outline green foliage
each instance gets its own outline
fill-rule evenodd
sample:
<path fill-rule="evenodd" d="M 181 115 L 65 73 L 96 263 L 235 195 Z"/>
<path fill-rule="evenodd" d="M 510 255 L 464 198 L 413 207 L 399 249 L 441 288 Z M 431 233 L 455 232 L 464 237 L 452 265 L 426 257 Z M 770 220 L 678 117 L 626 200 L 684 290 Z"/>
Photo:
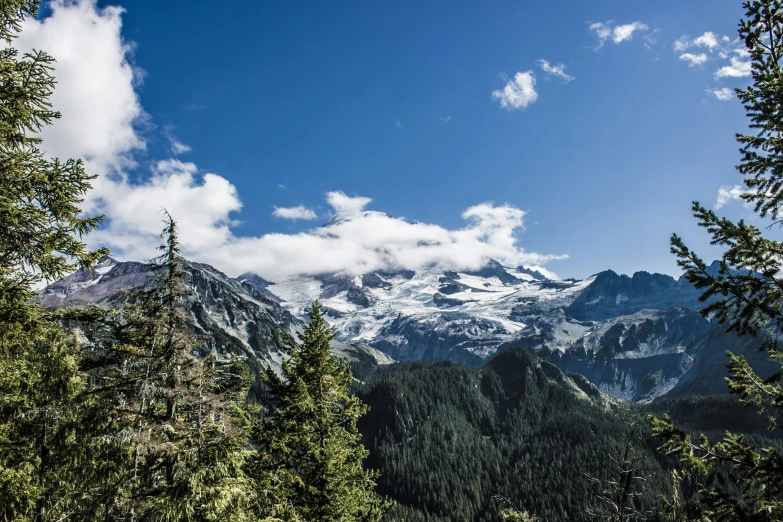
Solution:
<path fill-rule="evenodd" d="M 390 502 L 376 495 L 373 491 L 378 474 L 362 468 L 362 462 L 369 454 L 360 443 L 357 421 L 368 409 L 351 391 L 352 377 L 349 366 L 332 354 L 330 343 L 335 334 L 325 323 L 320 307 L 317 301 L 308 309 L 309 321 L 300 335 L 300 343 L 288 342 L 286 351 L 289 358 L 283 361 L 281 377 L 270 369 L 265 374 L 274 411 L 257 426 L 256 442 L 260 447 L 260 459 L 252 471 L 264 487 L 260 494 L 267 499 L 266 514 L 281 518 L 296 517 L 301 520 L 342 521 L 353 520 L 378 521 L 391 506 Z M 276 491 L 271 493 L 265 486 L 272 483 L 277 484 Z M 280 506 L 291 506 L 290 513 L 280 513 Z"/>
<path fill-rule="evenodd" d="M 603 482 L 614 478 L 606 462 L 625 447 L 629 422 L 644 420 L 636 406 L 610 403 L 603 397 L 590 398 L 581 394 L 559 374 L 542 368 L 546 364 L 522 349 L 511 349 L 500 354 L 482 368 L 464 368 L 451 363 L 401 363 L 383 367 L 363 385 L 357 385 L 357 393 L 372 409 L 359 421 L 364 442 L 370 451 L 367 466 L 381 470 L 377 491 L 398 502 L 391 514 L 395 520 L 418 521 L 496 521 L 504 508 L 535 514 L 543 520 L 595 521 L 589 511 L 598 511 L 601 488 L 591 477 Z M 654 442 L 646 432 L 637 445 L 642 458 L 640 467 L 653 470 L 647 482 L 650 488 L 632 501 L 641 512 L 656 507 L 656 495 L 670 491 L 663 458 L 655 453 Z M 501 495 L 510 501 L 508 505 L 498 505 L 494 495 Z"/>
<path fill-rule="evenodd" d="M 783 326 L 783 282 L 779 275 L 783 265 L 783 243 L 764 237 L 759 229 L 742 221 L 735 223 L 694 202 L 692 211 L 712 237 L 712 244 L 726 247 L 717 272 L 708 271 L 706 264 L 675 235 L 671 239 L 672 249 L 690 282 L 703 291 L 702 300 L 711 302 L 701 311 L 740 335 L 765 336 L 764 347 L 773 361 L 783 361 L 777 337 Z M 681 478 L 690 480 L 700 492 L 690 506 L 682 506 L 677 497 L 669 504 L 684 518 L 696 520 L 781 520 L 783 516 L 783 453 L 775 446 L 759 447 L 740 435 L 727 432 L 719 442 L 712 444 L 707 436 L 694 437 L 676 426 L 668 416 L 650 419 L 654 435 L 665 441 L 661 448 L 665 454 L 679 457 L 683 467 Z M 780 211 L 783 201 L 783 121 L 780 117 L 783 98 L 783 72 L 780 65 L 783 51 L 783 3 L 779 0 L 752 0 L 744 3 L 745 17 L 739 24 L 739 34 L 751 56 L 753 84 L 746 89 L 736 89 L 756 134 L 737 134 L 742 159 L 737 168 L 749 190 L 742 197 L 754 206 L 756 213 L 780 225 Z M 766 411 L 774 421 L 783 403 L 780 372 L 767 379 L 760 378 L 744 358 L 729 352 L 729 388 L 744 404 L 756 406 L 760 412 Z"/>
<path fill-rule="evenodd" d="M 0 519 L 45 521 L 69 518 L 77 511 L 85 485 L 81 471 L 87 465 L 83 451 L 90 437 L 81 429 L 90 422 L 89 409 L 80 399 L 85 387 L 77 363 L 78 347 L 72 335 L 64 331 L 51 314 L 32 302 L 31 284 L 44 278 L 53 279 L 61 276 L 78 266 L 87 267 L 106 251 L 89 251 L 80 238 L 100 223 L 101 217 L 82 217 L 79 206 L 93 176 L 86 174 L 80 161 L 47 160 L 36 147 L 42 141 L 35 134 L 60 115 L 52 110 L 48 100 L 54 87 L 51 57 L 40 51 L 22 56 L 11 46 L 24 18 L 36 14 L 39 2 L 28 0 L 0 0 L 0 38 L 9 45 L 0 51 L 0 248 Z"/>
<path fill-rule="evenodd" d="M 49 99 L 55 83 L 51 74 L 54 58 L 41 51 L 25 54 L 20 59 L 17 50 L 10 46 L 0 50 L 0 176 L 0 222 L 4 224 L 0 234 L 0 277 L 28 284 L 41 278 L 54 279 L 64 276 L 77 267 L 88 267 L 107 250 L 90 252 L 80 238 L 101 223 L 102 217 L 81 217 L 79 206 L 94 177 L 85 173 L 81 160 L 48 160 L 36 147 L 42 140 L 35 134 L 61 115 L 51 109 Z M 35 14 L 39 2 L 28 0 L 1 0 L 0 5 L 0 38 L 11 44 L 24 17 Z"/>
<path fill-rule="evenodd" d="M 104 412 L 111 412 L 113 420 L 107 427 L 108 435 L 102 439 L 110 456 L 102 467 L 113 486 L 98 490 L 92 511 L 106 517 L 136 520 L 250 520 L 254 495 L 251 480 L 241 471 L 250 452 L 246 446 L 247 416 L 240 406 L 247 390 L 248 371 L 240 361 L 222 360 L 210 353 L 198 354 L 198 341 L 187 329 L 183 301 L 187 288 L 181 264 L 176 223 L 166 214 L 162 255 L 151 263 L 157 278 L 153 285 L 130 296 L 126 306 L 108 313 L 99 327 L 108 330 L 92 357 L 91 374 L 95 387 L 90 391 L 102 401 Z"/>

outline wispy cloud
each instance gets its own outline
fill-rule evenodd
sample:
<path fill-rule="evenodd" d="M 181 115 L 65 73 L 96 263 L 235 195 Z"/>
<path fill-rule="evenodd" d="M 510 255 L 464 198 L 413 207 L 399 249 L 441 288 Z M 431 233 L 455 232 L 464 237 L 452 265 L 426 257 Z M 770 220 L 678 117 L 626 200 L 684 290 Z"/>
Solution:
<path fill-rule="evenodd" d="M 734 99 L 734 93 L 733 89 L 727 88 L 720 88 L 722 89 L 711 90 L 707 89 L 707 92 L 715 96 L 718 100 L 723 101 L 728 101 Z"/>
<path fill-rule="evenodd" d="M 400 128 L 401 128 L 405 127 L 402 125 L 400 120 L 398 118 L 395 123 L 396 126 Z"/>
<path fill-rule="evenodd" d="M 293 207 L 275 207 L 273 214 L 273 216 L 284 219 L 293 220 L 313 220 L 318 218 L 317 214 L 312 210 L 301 205 Z"/>
<path fill-rule="evenodd" d="M 439 119 L 441 121 L 448 123 L 453 119 L 452 116 L 440 116 Z"/>
<path fill-rule="evenodd" d="M 737 78 L 751 75 L 751 62 L 743 42 L 738 39 L 733 40 L 726 36 L 719 36 L 715 33 L 708 31 L 695 38 L 685 35 L 677 39 L 673 45 L 673 50 L 679 54 L 680 59 L 687 62 L 690 67 L 703 64 L 711 60 L 729 60 L 728 64 L 720 66 L 715 73 L 716 79 L 727 78 Z M 692 48 L 703 49 L 707 52 L 694 53 L 690 52 L 682 52 Z"/>
<path fill-rule="evenodd" d="M 169 141 L 171 153 L 176 156 L 176 155 L 180 155 L 191 151 L 193 149 L 188 145 L 187 145 L 182 142 L 176 137 L 174 133 L 175 129 L 173 125 L 164 126 L 163 131 L 166 138 Z"/>
<path fill-rule="evenodd" d="M 551 65 L 550 62 L 544 59 L 539 59 L 537 64 L 544 72 L 548 74 L 559 78 L 567 82 L 569 82 L 575 79 L 574 77 L 566 73 L 565 72 L 565 65 L 561 63 L 556 65 Z"/>
<path fill-rule="evenodd" d="M 616 25 L 611 21 L 591 23 L 589 29 L 595 33 L 599 41 L 597 49 L 600 49 L 606 41 L 611 41 L 615 44 L 619 44 L 625 41 L 632 40 L 634 33 L 638 31 L 648 31 L 648 26 L 642 22 L 636 21 L 628 24 Z"/>
<path fill-rule="evenodd" d="M 503 89 L 493 91 L 491 95 L 492 99 L 498 101 L 501 107 L 511 110 L 514 109 L 522 109 L 535 102 L 538 98 L 538 94 L 535 89 L 536 80 L 532 71 L 517 72 L 513 79 L 509 80 Z"/>
<path fill-rule="evenodd" d="M 283 189 L 283 190 L 287 188 L 284 184 L 280 183 L 278 183 L 277 186 L 277 188 L 282 189 Z"/>

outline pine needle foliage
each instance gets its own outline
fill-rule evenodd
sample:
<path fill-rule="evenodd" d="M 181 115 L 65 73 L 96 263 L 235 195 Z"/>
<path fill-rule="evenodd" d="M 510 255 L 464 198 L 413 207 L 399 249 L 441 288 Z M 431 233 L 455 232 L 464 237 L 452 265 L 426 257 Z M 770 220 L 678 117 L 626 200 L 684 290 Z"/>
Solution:
<path fill-rule="evenodd" d="M 83 217 L 80 206 L 94 176 L 86 174 L 81 160 L 46 159 L 37 147 L 42 142 L 37 133 L 59 116 L 48 103 L 55 84 L 52 74 L 53 58 L 40 50 L 21 55 L 12 45 L 25 17 L 36 15 L 39 2 L 32 0 L 0 0 L 0 38 L 7 44 L 0 52 L 0 390 L 0 521 L 49 521 L 70 519 L 78 509 L 83 485 L 81 469 L 87 464 L 82 449 L 88 442 L 88 436 L 82 429 L 86 413 L 77 400 L 85 388 L 78 366 L 78 347 L 73 336 L 63 330 L 51 313 L 32 303 L 32 284 L 44 279 L 57 279 L 78 267 L 87 268 L 107 250 L 90 251 L 82 241 L 83 236 L 101 223 L 101 217 Z"/>
<path fill-rule="evenodd" d="M 330 342 L 336 334 L 325 322 L 320 303 L 316 301 L 307 311 L 310 320 L 299 335 L 300 342 L 296 343 L 289 339 L 286 348 L 287 359 L 282 362 L 282 376 L 270 368 L 265 374 L 274 411 L 257 426 L 255 437 L 259 450 L 259 457 L 253 472 L 265 489 L 259 493 L 266 502 L 262 507 L 265 515 L 285 520 L 321 521 L 325 522 L 378 521 L 391 506 L 391 502 L 376 495 L 374 490 L 377 473 L 364 469 L 361 462 L 369 453 L 361 444 L 356 421 L 369 410 L 350 390 L 353 378 L 349 366 L 332 353 Z M 274 492 L 265 487 L 274 484 Z"/>
<path fill-rule="evenodd" d="M 106 474 L 112 474 L 114 485 L 95 507 L 113 520 L 164 521 L 239 521 L 250 520 L 254 495 L 251 481 L 242 472 L 247 454 L 246 415 L 240 406 L 247 392 L 248 371 L 240 361 L 220 358 L 217 354 L 203 352 L 203 341 L 189 332 L 183 299 L 188 293 L 180 252 L 177 223 L 166 213 L 161 255 L 151 262 L 154 280 L 149 286 L 129 297 L 127 305 L 109 314 L 110 344 L 105 354 L 106 366 L 92 370 L 98 382 L 95 392 L 110 406 L 116 419 L 112 426 L 113 434 L 104 441 L 114 454 L 105 462 Z"/>
<path fill-rule="evenodd" d="M 727 331 L 743 335 L 762 336 L 765 340 L 763 347 L 774 361 L 783 361 L 779 340 L 783 325 L 783 243 L 767 237 L 758 228 L 743 221 L 735 223 L 694 202 L 693 213 L 712 238 L 712 244 L 726 247 L 717 272 L 708 269 L 706 263 L 687 247 L 676 233 L 671 239 L 671 249 L 690 282 L 703 291 L 701 301 L 709 303 L 701 312 L 726 326 Z M 750 445 L 743 436 L 727 433 L 722 440 L 714 444 L 704 435 L 696 438 L 675 426 L 668 416 L 651 419 L 653 434 L 665 441 L 661 449 L 665 454 L 678 456 L 684 467 L 674 482 L 687 478 L 696 482 L 699 492 L 694 502 L 684 507 L 678 499 L 671 503 L 678 519 L 766 521 L 783 520 L 783 454 L 774 447 L 761 448 Z M 745 16 L 739 23 L 739 35 L 749 54 L 752 66 L 752 86 L 736 90 L 749 118 L 752 134 L 736 134 L 742 156 L 738 169 L 748 189 L 741 197 L 752 205 L 759 216 L 771 220 L 770 227 L 782 225 L 783 185 L 783 73 L 780 62 L 783 57 L 783 2 L 779 0 L 751 0 L 744 2 Z M 744 357 L 729 353 L 727 384 L 731 392 L 737 394 L 742 402 L 765 412 L 774 420 L 783 406 L 783 391 L 780 372 L 766 379 L 756 374 Z"/>

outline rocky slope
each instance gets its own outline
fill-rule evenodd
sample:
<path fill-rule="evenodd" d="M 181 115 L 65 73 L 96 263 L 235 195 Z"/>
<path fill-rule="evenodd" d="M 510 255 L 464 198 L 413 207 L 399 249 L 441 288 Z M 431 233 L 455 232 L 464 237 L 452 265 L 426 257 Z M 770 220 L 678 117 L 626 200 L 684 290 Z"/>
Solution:
<path fill-rule="evenodd" d="M 271 282 L 250 273 L 234 279 L 205 264 L 184 262 L 191 294 L 187 299 L 193 330 L 208 336 L 211 351 L 240 354 L 256 365 L 279 365 L 281 360 L 281 331 L 291 334 L 301 327 L 305 307 L 319 298 L 338 333 L 335 350 L 365 370 L 392 361 L 448 361 L 478 367 L 502 351 L 519 345 L 569 374 L 581 374 L 601 391 L 616 398 L 645 402 L 660 397 L 725 392 L 725 350 L 748 354 L 754 365 L 765 374 L 773 371 L 764 354 L 757 354 L 758 340 L 724 335 L 719 327 L 698 315 L 698 293 L 684 279 L 640 272 L 627 277 L 608 270 L 583 280 L 548 280 L 542 272 L 524 267 L 506 267 L 493 261 L 478 270 L 459 272 L 437 270 L 380 272 L 361 275 L 329 274 Z M 148 266 L 137 262 L 118 262 L 108 257 L 90 272 L 79 272 L 49 286 L 38 297 L 48 307 L 70 306 L 87 302 L 117 307 L 129 289 L 152 283 Z"/>
<path fill-rule="evenodd" d="M 264 290 L 262 278 L 248 276 L 234 280 L 209 265 L 185 261 L 184 269 L 190 294 L 186 299 L 186 305 L 190 312 L 190 322 L 194 331 L 208 339 L 209 349 L 221 354 L 237 354 L 249 360 L 254 365 L 279 366 L 282 356 L 282 333 L 293 334 L 301 327 L 301 321 L 279 305 L 277 298 Z M 85 271 L 75 273 L 49 286 L 39 294 L 38 299 L 45 306 L 60 307 L 91 303 L 111 307 L 120 305 L 124 300 L 128 290 L 153 284 L 154 280 L 148 264 L 134 262 L 118 262 L 111 258 L 106 258 L 89 272 Z M 361 344 L 338 341 L 334 350 L 349 360 L 388 363 L 392 360 L 384 354 Z"/>
<path fill-rule="evenodd" d="M 264 286 L 294 315 L 301 316 L 305 307 L 316 298 L 322 301 L 342 340 L 371 345 L 398 361 L 449 361 L 477 367 L 508 347 L 523 346 L 568 373 L 582 374 L 603 392 L 621 399 L 645 402 L 669 394 L 725 392 L 725 347 L 734 345 L 744 353 L 752 353 L 759 341 L 726 337 L 718 326 L 699 316 L 698 292 L 683 278 L 639 272 L 627 277 L 609 270 L 582 280 L 549 280 L 541 272 L 523 267 L 506 267 L 493 260 L 479 270 L 462 272 L 440 271 L 370 273 L 359 276 L 336 274 L 295 278 Z M 753 356 L 760 370 L 769 371 L 765 357 Z"/>

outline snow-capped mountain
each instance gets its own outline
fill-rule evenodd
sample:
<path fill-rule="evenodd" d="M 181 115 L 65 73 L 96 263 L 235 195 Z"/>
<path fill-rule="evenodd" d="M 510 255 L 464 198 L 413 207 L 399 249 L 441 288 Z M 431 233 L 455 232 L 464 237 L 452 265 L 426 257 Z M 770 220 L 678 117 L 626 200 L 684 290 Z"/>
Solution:
<path fill-rule="evenodd" d="M 279 305 L 277 298 L 264 290 L 265 281 L 259 277 L 248 277 L 244 280 L 234 279 L 206 264 L 184 261 L 183 266 L 190 295 L 186 297 L 186 304 L 190 312 L 190 323 L 195 332 L 209 339 L 209 349 L 221 354 L 235 354 L 244 357 L 254 366 L 279 366 L 283 356 L 281 332 L 292 334 L 302 326 L 301 321 Z M 62 307 L 93 303 L 109 307 L 120 305 L 126 297 L 128 290 L 152 284 L 151 270 L 147 264 L 135 262 L 119 262 L 107 256 L 90 271 L 80 271 L 50 285 L 40 293 L 37 299 L 47 307 Z M 386 355 L 366 346 L 338 341 L 334 346 L 336 352 L 351 360 L 369 360 L 377 364 L 393 362 Z"/>
<path fill-rule="evenodd" d="M 375 272 L 359 276 L 333 275 L 294 278 L 267 286 L 267 290 L 280 298 L 283 306 L 296 316 L 302 316 L 306 307 L 316 299 L 320 300 L 342 340 L 370 344 L 399 361 L 424 360 L 433 362 L 446 359 L 465 364 L 480 364 L 495 354 L 498 346 L 510 340 L 525 328 L 528 317 L 569 306 L 592 281 L 552 281 L 523 267 L 509 268 L 492 261 L 477 271 L 456 272 L 424 271 Z"/>
<path fill-rule="evenodd" d="M 683 278 L 639 272 L 627 277 L 608 270 L 582 280 L 549 280 L 540 272 L 524 267 L 509 267 L 492 260 L 479 270 L 458 272 L 437 270 L 378 272 L 355 276 L 335 274 L 293 278 L 264 286 L 295 316 L 302 316 L 307 305 L 319 298 L 342 341 L 369 345 L 400 361 L 451 361 L 468 365 L 480 365 L 503 349 L 521 345 L 568 373 L 582 374 L 601 391 L 615 397 L 635 401 L 648 401 L 662 395 L 684 393 L 686 382 L 691 392 L 723 390 L 725 346 L 732 344 L 718 326 L 699 316 L 698 292 Z M 749 354 L 758 342 L 744 339 L 740 344 Z M 764 358 L 753 357 L 754 362 L 763 372 L 767 365 Z M 711 382 L 700 380 L 694 372 L 709 374 Z"/>
<path fill-rule="evenodd" d="M 492 261 L 475 271 L 403 270 L 355 275 L 331 274 L 272 282 L 250 273 L 232 279 L 209 265 L 185 261 L 184 266 L 191 294 L 187 299 L 193 329 L 210 339 L 208 348 L 219 353 L 241 354 L 256 366 L 279 365 L 282 357 L 280 331 L 292 333 L 301 327 L 305 308 L 318 298 L 338 333 L 334 351 L 367 367 L 394 361 L 451 361 L 476 367 L 509 347 L 522 346 L 569 374 L 581 374 L 602 392 L 620 399 L 646 401 L 662 396 L 725 392 L 725 350 L 746 354 L 761 373 L 773 371 L 765 357 L 756 353 L 758 340 L 725 335 L 718 326 L 699 316 L 698 292 L 682 278 L 639 272 L 627 277 L 607 270 L 584 280 L 551 280 L 539 271 L 524 267 L 508 267 Z M 151 284 L 149 267 L 143 263 L 119 262 L 107 257 L 90 272 L 79 272 L 49 286 L 37 297 L 44 305 L 56 307 L 93 303 L 114 307 L 122 303 L 129 289 Z"/>

